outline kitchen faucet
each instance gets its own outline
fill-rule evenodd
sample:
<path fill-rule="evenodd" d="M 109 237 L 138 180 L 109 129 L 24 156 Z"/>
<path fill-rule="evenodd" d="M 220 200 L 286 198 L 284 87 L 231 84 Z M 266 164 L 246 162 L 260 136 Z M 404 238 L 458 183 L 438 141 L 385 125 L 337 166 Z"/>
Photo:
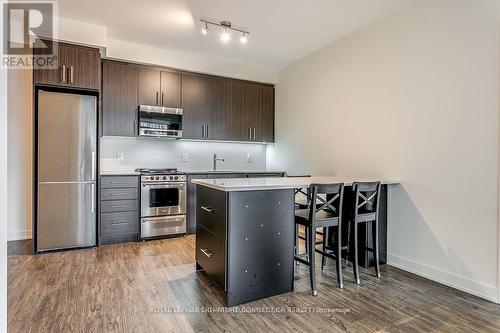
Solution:
<path fill-rule="evenodd" d="M 216 171 L 217 169 L 217 161 L 221 161 L 224 162 L 224 158 L 218 157 L 217 158 L 217 154 L 214 154 L 213 157 L 213 170 Z"/>

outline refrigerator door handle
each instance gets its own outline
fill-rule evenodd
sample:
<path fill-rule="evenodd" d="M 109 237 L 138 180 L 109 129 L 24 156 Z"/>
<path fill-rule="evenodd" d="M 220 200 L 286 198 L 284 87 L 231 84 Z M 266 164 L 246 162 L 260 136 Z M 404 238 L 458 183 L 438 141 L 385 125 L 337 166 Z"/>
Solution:
<path fill-rule="evenodd" d="M 92 172 L 91 179 L 93 181 L 95 181 L 96 167 L 96 151 L 92 151 L 91 164 L 91 174 Z"/>
<path fill-rule="evenodd" d="M 91 213 L 95 213 L 95 185 L 94 182 L 91 186 Z"/>

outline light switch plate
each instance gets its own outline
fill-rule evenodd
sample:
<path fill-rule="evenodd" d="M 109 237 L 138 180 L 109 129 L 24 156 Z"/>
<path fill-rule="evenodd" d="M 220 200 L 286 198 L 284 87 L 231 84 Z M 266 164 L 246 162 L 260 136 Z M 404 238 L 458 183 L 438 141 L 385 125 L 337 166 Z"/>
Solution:
<path fill-rule="evenodd" d="M 184 153 L 182 153 L 181 156 L 181 161 L 184 163 L 188 162 L 188 154 Z"/>
<path fill-rule="evenodd" d="M 247 153 L 247 163 L 251 163 L 252 162 L 252 158 L 251 153 Z"/>
<path fill-rule="evenodd" d="M 124 157 L 124 153 L 122 152 L 118 152 L 116 155 L 116 160 L 121 161 L 123 161 Z"/>

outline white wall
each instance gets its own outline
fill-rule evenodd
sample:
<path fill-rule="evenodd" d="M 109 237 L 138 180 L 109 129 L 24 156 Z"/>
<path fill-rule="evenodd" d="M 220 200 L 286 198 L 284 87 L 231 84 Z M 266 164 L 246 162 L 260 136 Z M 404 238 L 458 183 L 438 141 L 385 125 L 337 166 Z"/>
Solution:
<path fill-rule="evenodd" d="M 9 240 L 27 239 L 31 238 L 32 215 L 31 217 L 32 203 L 32 125 L 32 70 L 9 69 L 8 74 L 8 131 L 8 169 L 9 173 L 8 182 L 9 195 L 8 228 L 8 236 Z"/>
<path fill-rule="evenodd" d="M 0 68 L 0 332 L 7 332 L 7 95 L 7 72 Z M 3 6 L 4 0 L 0 1 L 0 17 L 3 17 Z M 0 34 L 0 45 L 3 45 L 3 34 Z"/>
<path fill-rule="evenodd" d="M 389 262 L 393 265 L 431 278 L 492 300 L 497 300 L 498 246 L 499 71 L 498 4 L 496 0 L 421 0 L 281 70 L 278 75 L 277 94 L 277 145 L 268 149 L 268 168 L 286 168 L 292 173 L 331 174 L 399 178 L 403 184 L 391 190 L 388 233 Z"/>
<path fill-rule="evenodd" d="M 256 81 L 261 82 L 272 83 L 276 81 L 276 71 L 265 67 L 242 63 L 206 55 L 181 52 L 144 45 L 113 39 L 108 39 L 107 52 L 108 57 L 141 62 L 156 64 L 203 73 Z"/>

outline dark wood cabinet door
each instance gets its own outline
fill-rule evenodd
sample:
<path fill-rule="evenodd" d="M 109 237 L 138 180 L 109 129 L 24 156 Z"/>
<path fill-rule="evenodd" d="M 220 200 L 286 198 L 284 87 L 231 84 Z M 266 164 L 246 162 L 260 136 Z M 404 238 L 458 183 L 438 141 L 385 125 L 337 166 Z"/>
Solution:
<path fill-rule="evenodd" d="M 154 68 L 144 66 L 140 67 L 139 76 L 139 104 L 143 105 L 158 106 L 160 105 L 161 79 L 161 72 Z"/>
<path fill-rule="evenodd" d="M 230 104 L 230 91 L 229 93 L 230 86 L 228 80 L 221 78 L 207 76 L 205 79 L 205 88 L 206 94 L 205 96 L 207 128 L 206 138 L 212 140 L 231 140 L 229 126 L 229 120 L 228 115 Z"/>
<path fill-rule="evenodd" d="M 106 136 L 137 136 L 137 128 L 138 92 L 139 70 L 138 66 L 125 63 L 110 61 L 103 61 L 102 105 L 102 133 Z"/>
<path fill-rule="evenodd" d="M 33 80 L 34 84 L 64 85 L 63 79 L 63 75 L 67 74 L 66 67 L 63 67 L 63 63 L 65 62 L 65 59 L 61 59 L 61 55 L 58 51 L 57 57 L 58 67 L 53 69 L 48 69 L 42 68 L 37 66 L 37 62 L 34 63 L 33 74 Z M 36 40 L 35 43 L 42 43 L 46 45 L 54 43 L 49 40 Z M 36 47 L 33 51 L 34 56 L 41 55 L 41 49 Z M 61 44 L 58 45 L 61 46 Z"/>
<path fill-rule="evenodd" d="M 229 106 L 228 110 L 229 126 L 229 135 L 231 140 L 240 141 L 250 141 L 251 135 L 250 131 L 251 121 L 251 115 L 253 103 L 253 99 L 251 91 L 248 87 L 249 85 L 243 81 L 229 80 L 230 89 L 229 94 Z"/>
<path fill-rule="evenodd" d="M 185 74 L 182 79 L 182 95 L 183 117 L 183 138 L 198 139 L 205 139 L 206 135 L 206 103 L 205 105 L 206 97 L 206 83 L 202 75 L 192 74 Z"/>
<path fill-rule="evenodd" d="M 99 49 L 63 43 L 58 43 L 58 69 L 43 69 L 35 67 L 33 73 L 34 83 L 72 87 L 88 89 L 99 90 L 100 86 L 101 60 Z M 44 43 L 54 43 L 51 41 L 43 40 Z M 37 55 L 38 50 L 34 49 L 34 54 Z"/>
<path fill-rule="evenodd" d="M 60 50 L 61 58 L 67 57 L 68 77 L 68 85 L 74 87 L 98 90 L 100 86 L 101 70 L 101 59 L 99 49 L 77 46 L 67 47 L 63 44 Z"/>
<path fill-rule="evenodd" d="M 160 102 L 161 106 L 178 108 L 182 108 L 181 98 L 182 80 L 182 76 L 178 73 L 168 72 L 162 71 L 160 75 L 161 79 L 161 91 Z"/>
<path fill-rule="evenodd" d="M 260 85 L 258 88 L 258 96 L 256 99 L 257 106 L 252 114 L 252 122 L 255 134 L 252 141 L 263 142 L 274 142 L 274 87 L 265 85 Z"/>

